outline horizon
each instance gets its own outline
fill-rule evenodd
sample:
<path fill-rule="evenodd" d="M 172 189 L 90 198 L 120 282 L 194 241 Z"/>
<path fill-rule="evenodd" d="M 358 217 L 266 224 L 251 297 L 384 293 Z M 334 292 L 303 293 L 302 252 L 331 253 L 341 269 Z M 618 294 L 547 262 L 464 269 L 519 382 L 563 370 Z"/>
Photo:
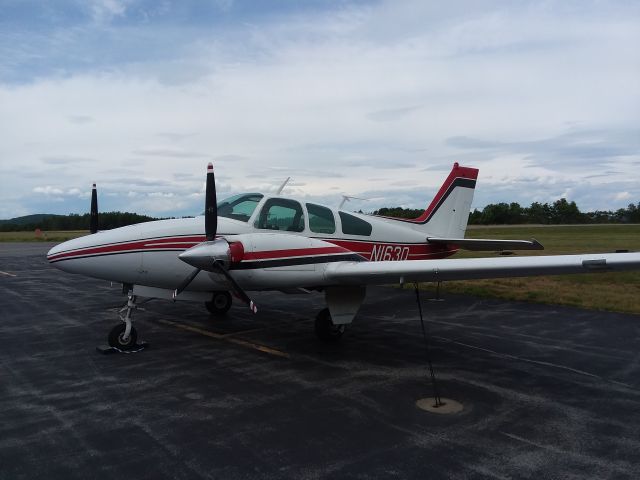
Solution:
<path fill-rule="evenodd" d="M 160 220 L 170 218 L 195 217 L 204 215 L 202 213 L 194 214 L 188 214 L 177 216 L 151 216 L 146 214 L 133 211 L 119 210 L 113 210 L 109 211 L 99 211 L 100 214 L 119 213 L 126 213 L 141 216 L 146 216 L 156 220 Z M 82 212 L 56 213 L 46 213 L 38 212 L 16 217 L 8 218 L 0 218 L 0 222 L 6 222 L 12 220 L 30 216 L 66 216 L 77 215 L 79 216 L 90 215 L 89 210 Z M 352 210 L 346 207 L 348 203 L 340 210 L 351 211 L 368 215 L 374 215 L 376 211 L 386 208 L 389 209 L 401 208 L 405 209 L 422 210 L 428 206 L 414 208 L 410 207 L 402 207 L 398 205 L 386 205 L 370 211 L 361 208 Z M 583 210 L 576 204 L 581 214 L 587 214 L 599 212 L 607 212 L 614 213 L 618 210 L 622 209 L 626 210 L 630 205 L 640 205 L 640 201 L 635 202 L 629 202 L 629 204 L 616 210 Z M 495 204 L 489 204 L 482 207 L 470 207 L 469 216 L 476 210 L 481 211 L 490 205 L 497 205 Z M 545 203 L 551 206 L 557 201 L 566 200 L 570 203 L 572 202 L 564 197 Z M 518 204 L 522 209 L 526 209 L 530 208 L 531 204 L 527 205 Z M 509 204 L 518 202 L 506 202 L 497 202 L 509 205 Z"/>
<path fill-rule="evenodd" d="M 206 163 L 214 161 L 220 198 L 241 191 L 275 192 L 286 176 L 294 178 L 285 191 L 296 197 L 337 206 L 343 194 L 370 199 L 347 207 L 372 211 L 390 205 L 420 209 L 432 199 L 454 162 L 481 169 L 471 210 L 500 202 L 549 203 L 564 197 L 586 211 L 621 209 L 640 199 L 640 7 L 636 2 L 567 1 L 562 2 L 454 1 L 444 5 L 411 0 L 405 2 L 344 0 L 268 3 L 248 0 L 184 1 L 119 0 L 61 1 L 50 4 L 29 0 L 6 3 L 0 25 L 0 118 L 4 135 L 0 147 L 0 218 L 9 219 L 47 210 L 56 215 L 88 210 L 91 183 L 99 183 L 102 210 L 139 212 L 151 216 L 182 216 L 202 211 Z"/>

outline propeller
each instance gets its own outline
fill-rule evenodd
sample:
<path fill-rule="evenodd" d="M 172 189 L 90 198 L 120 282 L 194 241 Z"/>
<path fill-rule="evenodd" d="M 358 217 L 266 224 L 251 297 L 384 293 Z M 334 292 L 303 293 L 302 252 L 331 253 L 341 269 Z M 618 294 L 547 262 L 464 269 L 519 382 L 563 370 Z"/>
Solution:
<path fill-rule="evenodd" d="M 90 233 L 93 234 L 98 231 L 98 214 L 97 193 L 96 184 L 94 183 L 92 187 L 91 201 L 90 216 Z"/>
<path fill-rule="evenodd" d="M 234 294 L 248 305 L 252 313 L 257 313 L 257 307 L 247 294 L 231 275 L 228 270 L 231 259 L 231 247 L 225 238 L 216 239 L 218 217 L 214 170 L 211 162 L 207 168 L 205 206 L 205 231 L 206 241 L 191 247 L 178 256 L 181 260 L 195 267 L 194 271 L 182 281 L 173 293 L 174 301 L 178 295 L 183 292 L 202 270 L 219 274 L 225 277 L 231 286 Z"/>
<path fill-rule="evenodd" d="M 217 203 L 214 172 L 212 163 L 210 162 L 207 168 L 206 184 L 205 207 L 205 232 L 207 241 L 214 241 L 217 231 Z"/>

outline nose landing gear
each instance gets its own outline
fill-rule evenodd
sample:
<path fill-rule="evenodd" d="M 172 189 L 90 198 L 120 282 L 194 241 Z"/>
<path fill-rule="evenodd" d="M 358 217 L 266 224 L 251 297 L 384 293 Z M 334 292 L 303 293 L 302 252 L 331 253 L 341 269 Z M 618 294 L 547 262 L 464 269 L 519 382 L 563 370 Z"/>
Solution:
<path fill-rule="evenodd" d="M 127 334 L 127 325 L 123 324 L 118 324 L 110 332 L 108 338 L 108 342 L 111 347 L 123 350 L 128 350 L 134 347 L 137 341 L 137 332 L 135 327 L 131 326 Z"/>
<path fill-rule="evenodd" d="M 108 336 L 109 349 L 100 348 L 97 350 L 107 353 L 110 351 L 117 351 L 130 353 L 141 350 L 147 346 L 144 342 L 140 344 L 137 343 L 137 332 L 135 328 L 132 324 L 132 315 L 134 310 L 143 309 L 136 305 L 136 295 L 129 295 L 127 303 L 118 313 L 120 318 L 123 323 L 116 325 L 110 332 Z"/>

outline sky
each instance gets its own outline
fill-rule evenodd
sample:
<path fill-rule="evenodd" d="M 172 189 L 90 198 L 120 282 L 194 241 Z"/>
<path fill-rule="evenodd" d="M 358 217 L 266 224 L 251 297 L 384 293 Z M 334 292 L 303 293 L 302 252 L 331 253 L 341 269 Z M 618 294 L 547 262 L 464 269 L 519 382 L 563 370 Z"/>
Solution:
<path fill-rule="evenodd" d="M 0 0 L 0 219 L 35 213 L 87 213 L 91 183 L 98 183 L 100 211 L 122 210 L 163 217 L 197 214 L 203 210 L 203 189 L 207 162 L 214 162 L 219 198 L 243 191 L 276 191 L 285 178 L 292 177 L 283 193 L 337 206 L 343 194 L 364 198 L 347 203 L 347 209 L 372 211 L 383 206 L 426 207 L 455 162 L 480 169 L 473 208 L 499 202 L 552 202 L 562 197 L 576 202 L 582 211 L 618 209 L 640 200 L 640 1 L 398 1 L 94 0 Z"/>

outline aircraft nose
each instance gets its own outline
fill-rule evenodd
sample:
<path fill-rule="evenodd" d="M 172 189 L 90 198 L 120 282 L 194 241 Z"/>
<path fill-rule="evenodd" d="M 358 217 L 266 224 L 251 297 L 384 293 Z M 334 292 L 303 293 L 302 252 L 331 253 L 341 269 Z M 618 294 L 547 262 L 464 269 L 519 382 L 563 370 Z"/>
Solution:
<path fill-rule="evenodd" d="M 63 251 L 63 247 L 66 242 L 63 242 L 63 243 L 56 245 L 49 250 L 46 255 L 47 260 L 50 262 L 62 251 Z"/>
<path fill-rule="evenodd" d="M 59 244 L 54 246 L 47 252 L 46 257 L 50 264 L 59 269 L 65 271 L 67 271 L 68 262 L 61 261 L 69 256 L 70 251 L 77 247 L 76 242 L 77 244 L 77 239 L 73 239 Z"/>

